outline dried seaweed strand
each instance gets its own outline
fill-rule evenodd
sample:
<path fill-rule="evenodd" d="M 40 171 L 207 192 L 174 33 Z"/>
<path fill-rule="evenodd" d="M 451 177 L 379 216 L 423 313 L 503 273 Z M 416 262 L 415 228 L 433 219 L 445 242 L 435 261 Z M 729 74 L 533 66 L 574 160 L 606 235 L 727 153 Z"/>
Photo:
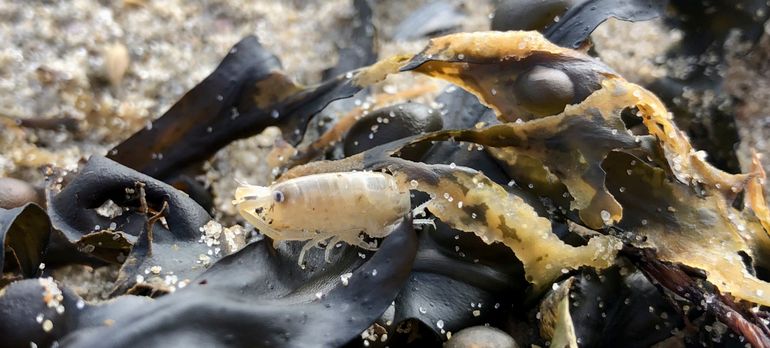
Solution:
<path fill-rule="evenodd" d="M 617 250 L 623 245 L 615 237 L 602 235 L 592 238 L 586 246 L 574 247 L 563 242 L 552 232 L 550 220 L 541 216 L 520 197 L 510 193 L 481 173 L 466 167 L 443 165 L 430 165 L 387 156 L 393 152 L 384 151 L 382 146 L 338 161 L 321 161 L 294 168 L 282 176 L 281 180 L 318 173 L 360 170 L 380 170 L 385 169 L 394 174 L 401 184 L 412 189 L 428 193 L 432 197 L 426 206 L 436 217 L 456 229 L 476 234 L 486 243 L 500 242 L 509 247 L 524 264 L 527 280 L 533 284 L 535 293 L 542 291 L 565 271 L 585 266 L 603 269 L 613 264 Z M 408 144 L 408 139 L 397 144 Z"/>

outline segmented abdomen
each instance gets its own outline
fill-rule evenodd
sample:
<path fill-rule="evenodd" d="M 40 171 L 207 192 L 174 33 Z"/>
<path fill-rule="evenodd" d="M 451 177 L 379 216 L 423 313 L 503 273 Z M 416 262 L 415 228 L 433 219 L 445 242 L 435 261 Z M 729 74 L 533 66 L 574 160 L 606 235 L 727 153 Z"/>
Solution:
<path fill-rule="evenodd" d="M 400 188 L 396 181 L 391 175 L 373 172 L 350 172 L 312 175 L 298 178 L 274 185 L 271 189 L 282 192 L 284 198 L 283 202 L 274 204 L 272 211 L 266 213 L 272 220 L 272 226 L 279 230 L 307 231 L 309 239 L 318 234 L 327 235 L 337 235 L 345 240 L 356 236 L 362 231 L 372 236 L 382 236 L 390 231 L 385 229 L 404 217 L 410 210 L 409 190 Z"/>

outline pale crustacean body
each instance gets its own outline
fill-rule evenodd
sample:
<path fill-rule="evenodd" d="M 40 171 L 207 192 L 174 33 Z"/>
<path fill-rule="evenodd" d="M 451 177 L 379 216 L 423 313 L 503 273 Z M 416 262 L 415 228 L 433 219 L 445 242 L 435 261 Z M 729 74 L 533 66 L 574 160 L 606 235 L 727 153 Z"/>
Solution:
<path fill-rule="evenodd" d="M 279 182 L 267 187 L 251 185 L 242 185 L 236 189 L 234 203 L 241 215 L 261 232 L 275 241 L 292 240 L 310 240 L 301 250 L 298 262 L 302 265 L 305 252 L 326 240 L 325 258 L 328 263 L 330 252 L 340 241 L 369 250 L 376 250 L 377 246 L 364 240 L 362 233 L 374 238 L 384 237 L 391 233 L 411 209 L 409 190 L 398 183 L 392 175 L 376 172 L 342 172 L 310 175 Z"/>

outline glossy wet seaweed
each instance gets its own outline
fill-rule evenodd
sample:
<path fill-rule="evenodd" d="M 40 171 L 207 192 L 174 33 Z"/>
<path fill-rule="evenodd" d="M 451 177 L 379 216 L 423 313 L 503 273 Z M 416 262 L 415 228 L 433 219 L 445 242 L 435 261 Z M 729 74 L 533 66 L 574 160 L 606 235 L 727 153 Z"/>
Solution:
<path fill-rule="evenodd" d="M 514 335 L 519 344 L 611 345 L 630 342 L 645 347 L 665 340 L 694 342 L 697 335 L 684 322 L 703 328 L 718 321 L 756 347 L 769 344 L 770 330 L 749 306 L 770 304 L 768 284 L 754 270 L 770 265 L 770 214 L 761 191 L 765 175 L 756 163 L 749 174 L 728 174 L 710 164 L 669 117 L 665 105 L 645 88 L 629 83 L 591 56 L 556 45 L 577 47 L 608 16 L 640 21 L 660 14 L 664 1 L 587 1 L 568 11 L 544 36 L 533 32 L 458 33 L 435 39 L 420 53 L 373 62 L 373 35 L 358 36 L 319 86 L 300 87 L 281 71 L 280 62 L 251 36 L 237 44 L 214 72 L 153 123 L 114 148 L 108 159 L 94 156 L 75 173 L 50 176 L 46 212 L 34 205 L 0 212 L 3 279 L 0 290 L 0 334 L 8 346 L 63 344 L 67 346 L 199 345 L 216 346 L 360 346 L 360 334 L 374 323 L 384 326 L 391 343 L 437 345 L 459 329 L 488 322 Z M 321 172 L 384 169 L 413 190 L 416 204 L 426 201 L 437 225 L 415 232 L 408 216 L 374 253 L 347 246 L 336 248 L 331 265 L 316 250 L 310 251 L 306 270 L 295 264 L 302 242 L 276 243 L 257 235 L 247 245 L 225 250 L 225 232 L 215 244 L 204 233 L 216 223 L 202 205 L 205 192 L 189 196 L 172 185 L 229 142 L 277 125 L 292 145 L 302 139 L 310 119 L 335 99 L 346 98 L 389 75 L 418 73 L 449 81 L 466 90 L 442 93 L 444 130 L 364 144 L 360 153 L 338 160 L 312 162 L 291 168 L 277 180 Z M 41 276 L 41 260 L 53 266 L 75 263 L 122 265 L 109 303 L 86 303 L 71 290 Z M 360 21 L 351 30 L 371 28 L 371 3 L 361 0 L 354 3 Z M 525 90 L 537 79 L 541 93 L 558 93 L 556 98 L 534 99 Z M 119 216 L 106 216 L 98 210 L 107 203 L 118 207 Z M 644 128 L 642 135 L 627 130 L 629 117 Z M 414 144 L 429 149 L 416 154 L 403 156 Z"/>

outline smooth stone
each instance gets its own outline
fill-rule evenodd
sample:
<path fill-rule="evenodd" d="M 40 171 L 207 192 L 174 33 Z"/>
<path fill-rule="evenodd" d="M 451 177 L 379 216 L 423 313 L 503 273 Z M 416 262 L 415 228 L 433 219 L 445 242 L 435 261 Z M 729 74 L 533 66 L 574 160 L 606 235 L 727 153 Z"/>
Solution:
<path fill-rule="evenodd" d="M 516 341 L 510 335 L 499 329 L 487 326 L 474 326 L 463 329 L 452 335 L 451 339 L 445 343 L 444 348 L 518 348 Z"/>
<path fill-rule="evenodd" d="M 570 77 L 564 72 L 560 70 L 541 66 L 536 66 L 519 75 L 516 80 L 513 88 L 519 104 L 526 109 L 531 112 L 541 116 L 545 116 L 557 114 L 563 111 L 566 105 L 572 103 L 575 95 L 574 89 L 574 85 Z"/>
<path fill-rule="evenodd" d="M 30 184 L 24 181 L 13 178 L 2 177 L 4 178 L 0 178 L 0 208 L 9 209 L 19 207 L 32 202 L 40 204 L 40 198 L 35 188 Z"/>

